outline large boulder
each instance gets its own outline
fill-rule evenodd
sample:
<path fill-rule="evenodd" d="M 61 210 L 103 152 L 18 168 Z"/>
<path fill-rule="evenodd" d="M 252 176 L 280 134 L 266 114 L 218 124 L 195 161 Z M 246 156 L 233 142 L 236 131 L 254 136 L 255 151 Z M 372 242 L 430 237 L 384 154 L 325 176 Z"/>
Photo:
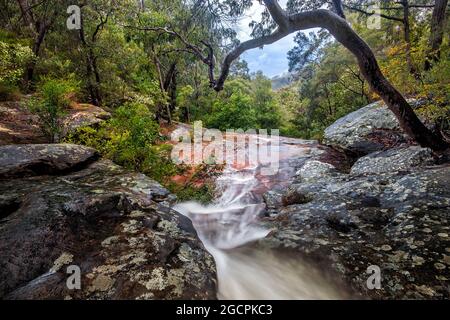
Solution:
<path fill-rule="evenodd" d="M 317 180 L 317 179 L 325 176 L 334 175 L 338 175 L 340 174 L 337 170 L 332 164 L 326 163 L 316 160 L 308 160 L 296 173 L 297 178 L 303 181 Z"/>
<path fill-rule="evenodd" d="M 47 174 L 56 174 L 70 171 L 86 164 L 98 158 L 96 150 L 86 147 L 70 144 L 36 144 L 34 145 L 12 145 L 0 146 L 0 179 L 22 177 Z"/>
<path fill-rule="evenodd" d="M 403 155 L 405 159 L 378 156 L 385 164 L 377 163 L 373 172 L 364 165 L 364 175 L 337 174 L 330 165 L 307 162 L 299 169 L 300 177 L 294 177 L 285 197 L 292 197 L 293 193 L 299 201 L 286 201 L 278 208 L 276 218 L 266 218 L 265 225 L 273 230 L 266 238 L 258 242 L 258 246 L 284 251 L 300 257 L 307 263 L 323 271 L 331 282 L 341 282 L 342 291 L 357 298 L 394 299 L 450 299 L 449 276 L 450 256 L 450 164 L 417 167 L 418 164 L 425 164 L 429 159 L 427 150 L 405 149 Z M 367 285 L 369 267 L 381 269 L 381 290 L 371 290 Z M 391 170 L 380 170 L 382 165 L 390 166 Z M 412 154 L 413 160 L 408 163 L 407 154 Z M 393 163 L 394 159 L 405 164 Z"/>
<path fill-rule="evenodd" d="M 397 143 L 406 141 L 404 136 L 400 130 L 399 123 L 393 114 L 383 102 L 377 102 L 364 107 L 341 118 L 325 130 L 324 139 L 324 143 L 359 155 L 363 155 L 380 150 L 393 143 Z"/>
<path fill-rule="evenodd" d="M 175 198 L 165 189 L 144 175 L 128 171 L 104 159 L 86 164 L 83 157 L 76 161 L 72 158 L 72 169 L 56 175 L 36 175 L 25 178 L 9 178 L 0 181 L 0 299 L 216 299 L 216 278 L 214 261 L 198 238 L 190 220 L 170 208 Z M 7 153 L 1 153 L 3 163 L 13 163 L 15 155 L 20 154 L 25 161 L 25 150 L 37 148 L 33 146 L 16 147 L 15 153 L 10 146 Z M 46 159 L 59 158 L 66 146 L 55 145 L 38 151 Z M 67 272 L 79 268 L 81 272 L 81 289 L 71 289 L 66 285 L 70 276 Z M 84 153 L 87 149 L 71 145 L 69 153 Z M 13 168 L 11 172 L 18 172 Z"/>

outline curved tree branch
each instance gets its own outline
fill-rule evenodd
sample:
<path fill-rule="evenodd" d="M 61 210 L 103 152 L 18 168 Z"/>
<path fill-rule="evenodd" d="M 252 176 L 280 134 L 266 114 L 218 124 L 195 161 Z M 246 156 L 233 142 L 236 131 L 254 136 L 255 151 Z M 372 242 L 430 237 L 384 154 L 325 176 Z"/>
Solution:
<path fill-rule="evenodd" d="M 335 11 L 337 15 L 339 15 L 341 18 L 346 19 L 346 17 L 343 8 L 342 0 L 332 0 L 333 6 Z"/>
<path fill-rule="evenodd" d="M 276 22 L 279 28 L 280 29 L 285 31 L 289 29 L 289 22 L 287 13 L 282 9 L 277 0 L 264 0 L 265 5 L 274 21 Z"/>
<path fill-rule="evenodd" d="M 230 67 L 233 61 L 237 59 L 240 55 L 246 51 L 256 48 L 262 47 L 273 43 L 283 38 L 292 32 L 286 31 L 281 31 L 280 29 L 276 29 L 272 34 L 258 38 L 253 39 L 240 43 L 235 49 L 228 53 L 223 62 L 221 68 L 221 72 L 219 77 L 215 84 L 214 90 L 219 91 L 223 90 L 223 86 L 229 74 Z"/>
<path fill-rule="evenodd" d="M 329 10 L 320 9 L 318 10 L 298 13 L 289 16 L 287 29 L 279 28 L 270 35 L 250 40 L 242 43 L 227 55 L 223 61 L 221 73 L 215 85 L 215 90 L 218 91 L 222 90 L 225 81 L 229 73 L 231 63 L 241 55 L 245 51 L 270 44 L 284 37 L 293 32 L 313 28 L 323 28 L 328 30 L 335 38 L 339 42 L 356 56 L 361 72 L 372 88 L 384 101 L 388 107 L 395 115 L 404 131 L 422 146 L 431 148 L 435 150 L 442 150 L 446 149 L 450 146 L 439 136 L 430 131 L 419 119 L 405 99 L 382 74 L 375 56 L 370 48 L 358 35 L 350 26 L 347 21 Z M 267 3 L 273 1 L 263 0 Z"/>

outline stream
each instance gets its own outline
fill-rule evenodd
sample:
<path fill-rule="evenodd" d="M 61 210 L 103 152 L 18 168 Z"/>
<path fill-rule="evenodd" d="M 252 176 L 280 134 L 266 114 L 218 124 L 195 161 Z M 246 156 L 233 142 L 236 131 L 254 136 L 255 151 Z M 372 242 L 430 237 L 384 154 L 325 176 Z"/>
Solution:
<path fill-rule="evenodd" d="M 288 187 L 289 181 L 295 174 L 295 170 L 289 161 L 301 157 L 307 157 L 316 146 L 315 142 L 309 141 L 280 137 L 279 146 L 279 170 L 275 175 L 269 176 L 260 175 L 259 166 L 245 166 L 227 165 L 216 183 L 217 197 L 210 205 L 204 205 L 194 202 L 187 202 L 178 204 L 175 209 L 191 219 L 196 230 L 205 247 L 213 256 L 216 262 L 218 281 L 218 298 L 229 300 L 240 299 L 244 300 L 293 299 L 340 299 L 339 292 L 321 276 L 317 270 L 313 270 L 296 257 L 289 257 L 278 252 L 259 249 L 254 242 L 267 236 L 271 230 L 261 226 L 259 218 L 267 209 L 262 195 L 269 190 L 279 190 Z"/>

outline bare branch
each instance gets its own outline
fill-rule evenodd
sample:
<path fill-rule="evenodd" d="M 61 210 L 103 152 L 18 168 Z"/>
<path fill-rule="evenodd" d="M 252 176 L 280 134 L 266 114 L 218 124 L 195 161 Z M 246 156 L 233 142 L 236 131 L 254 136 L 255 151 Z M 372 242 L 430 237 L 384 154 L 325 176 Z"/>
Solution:
<path fill-rule="evenodd" d="M 398 21 L 403 23 L 403 19 L 401 18 L 390 16 L 383 14 L 379 14 L 375 12 L 368 12 L 358 7 L 348 6 L 349 5 L 344 5 L 344 7 L 350 10 L 355 11 L 368 16 L 377 15 L 378 15 L 383 18 L 390 20 Z"/>

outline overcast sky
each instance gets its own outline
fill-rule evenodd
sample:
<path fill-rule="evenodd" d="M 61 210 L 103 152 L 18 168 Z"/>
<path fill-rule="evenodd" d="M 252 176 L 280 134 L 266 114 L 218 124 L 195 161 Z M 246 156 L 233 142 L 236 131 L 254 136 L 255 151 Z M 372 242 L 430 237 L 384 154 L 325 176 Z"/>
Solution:
<path fill-rule="evenodd" d="M 271 45 L 265 46 L 262 50 L 258 48 L 248 51 L 241 56 L 247 61 L 251 72 L 255 72 L 261 70 L 267 76 L 272 77 L 288 71 L 288 67 L 287 52 L 294 47 L 294 40 L 295 33 L 294 33 Z M 237 26 L 238 37 L 240 41 L 244 41 L 250 39 L 251 30 L 248 25 L 252 20 L 259 21 L 261 20 L 261 14 L 264 7 L 258 3 L 258 1 L 254 0 L 254 4 L 251 9 L 247 12 L 245 17 L 239 21 L 238 28 Z M 284 9 L 287 0 L 281 0 L 280 4 Z"/>

